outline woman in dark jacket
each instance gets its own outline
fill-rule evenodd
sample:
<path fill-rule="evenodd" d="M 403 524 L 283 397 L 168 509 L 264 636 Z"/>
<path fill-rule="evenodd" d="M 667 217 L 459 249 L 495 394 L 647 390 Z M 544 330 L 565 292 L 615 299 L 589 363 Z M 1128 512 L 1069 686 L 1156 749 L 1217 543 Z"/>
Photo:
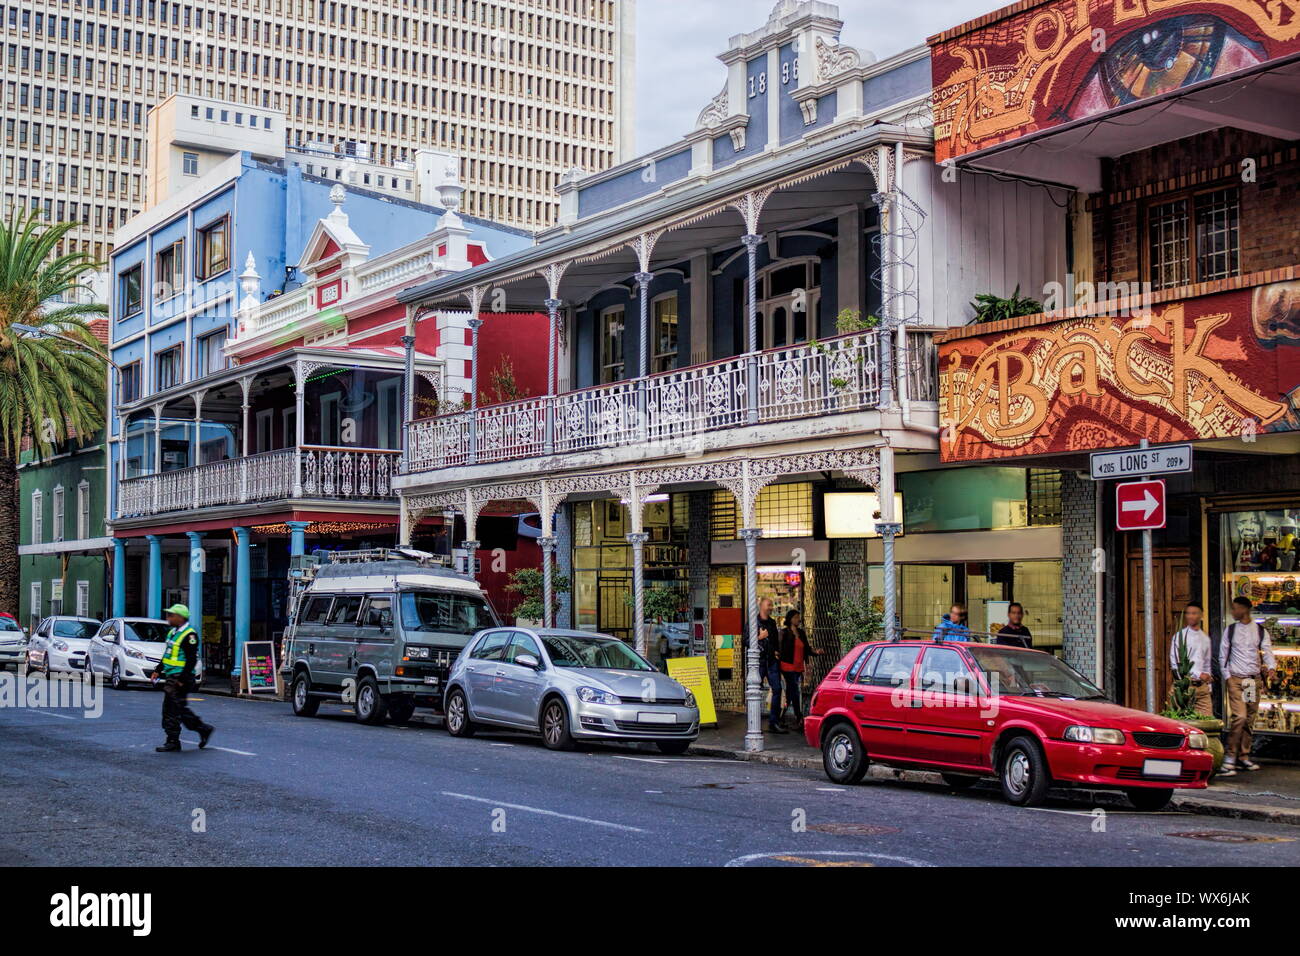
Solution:
<path fill-rule="evenodd" d="M 786 613 L 780 636 L 779 665 L 785 688 L 787 702 L 792 705 L 801 728 L 805 716 L 802 708 L 801 685 L 808 657 L 823 653 L 813 648 L 802 625 L 801 612 L 792 609 Z"/>

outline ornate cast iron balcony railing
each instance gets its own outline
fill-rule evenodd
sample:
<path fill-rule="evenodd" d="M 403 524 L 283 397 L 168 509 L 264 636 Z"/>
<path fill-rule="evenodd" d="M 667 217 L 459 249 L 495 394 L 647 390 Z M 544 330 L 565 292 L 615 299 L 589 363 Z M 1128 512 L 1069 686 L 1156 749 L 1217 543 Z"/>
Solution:
<path fill-rule="evenodd" d="M 867 332 L 773 349 L 630 380 L 575 391 L 551 397 L 536 397 L 412 422 L 408 429 L 409 473 L 453 466 L 528 458 L 542 455 L 607 448 L 639 442 L 667 442 L 741 425 L 789 420 L 876 408 L 879 396 L 877 333 Z"/>
<path fill-rule="evenodd" d="M 231 459 L 119 481 L 117 517 L 128 518 L 272 500 L 307 499 L 351 500 L 393 500 L 390 482 L 397 470 L 399 451 L 338 447 L 308 446 L 275 450 L 243 458 Z"/>

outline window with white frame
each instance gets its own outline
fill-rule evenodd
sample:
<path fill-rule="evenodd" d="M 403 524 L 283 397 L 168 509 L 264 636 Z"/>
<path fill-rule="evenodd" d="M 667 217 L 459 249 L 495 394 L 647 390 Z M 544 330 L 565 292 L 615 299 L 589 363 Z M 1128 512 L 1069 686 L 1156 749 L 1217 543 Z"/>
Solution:
<path fill-rule="evenodd" d="M 183 152 L 183 174 L 189 176 L 197 176 L 199 172 L 199 158 L 198 154 L 191 152 Z"/>
<path fill-rule="evenodd" d="M 625 310 L 621 307 L 606 309 L 601 315 L 600 362 L 600 383 L 605 384 L 620 381 L 624 376 L 624 346 Z"/>
<path fill-rule="evenodd" d="M 675 292 L 654 299 L 652 306 L 653 316 L 652 359 L 651 372 L 667 372 L 677 366 L 679 332 L 678 298 Z"/>
<path fill-rule="evenodd" d="M 59 486 L 52 490 L 52 541 L 57 542 L 63 541 L 65 537 L 64 530 L 65 511 L 64 506 L 65 495 L 63 487 Z"/>
<path fill-rule="evenodd" d="M 29 589 L 29 634 L 34 633 L 42 619 L 42 581 L 31 581 Z"/>
<path fill-rule="evenodd" d="M 76 581 L 76 607 L 75 612 L 78 617 L 89 617 L 89 581 L 83 580 Z"/>
<path fill-rule="evenodd" d="M 90 483 L 84 480 L 78 484 L 77 493 L 77 539 L 82 540 L 90 538 Z"/>
<path fill-rule="evenodd" d="M 35 544 L 42 543 L 44 539 L 43 530 L 43 495 L 41 491 L 37 490 L 31 493 L 31 543 Z"/>

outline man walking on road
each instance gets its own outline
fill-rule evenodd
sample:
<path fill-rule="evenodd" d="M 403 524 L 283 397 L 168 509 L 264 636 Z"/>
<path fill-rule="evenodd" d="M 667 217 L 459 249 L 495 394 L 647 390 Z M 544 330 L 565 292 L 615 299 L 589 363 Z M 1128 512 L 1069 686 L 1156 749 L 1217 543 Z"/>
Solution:
<path fill-rule="evenodd" d="M 179 736 L 182 723 L 188 729 L 198 732 L 200 749 L 205 748 L 214 728 L 204 723 L 188 706 L 187 697 L 194 680 L 193 675 L 200 651 L 197 633 L 189 624 L 189 610 L 185 605 L 177 604 L 165 610 L 166 619 L 171 628 L 167 635 L 165 654 L 151 675 L 155 681 L 161 676 L 165 680 L 162 713 L 162 725 L 166 735 L 165 744 L 156 748 L 157 752 L 181 751 Z"/>
<path fill-rule="evenodd" d="M 1233 776 L 1239 767 L 1249 771 L 1261 769 L 1250 758 L 1253 739 L 1253 725 L 1258 709 L 1261 675 L 1271 681 L 1276 663 L 1267 629 L 1252 618 L 1250 599 L 1240 596 L 1233 599 L 1230 610 L 1235 621 L 1225 631 L 1220 646 L 1220 666 L 1226 685 L 1230 721 L 1225 758 L 1218 776 Z"/>

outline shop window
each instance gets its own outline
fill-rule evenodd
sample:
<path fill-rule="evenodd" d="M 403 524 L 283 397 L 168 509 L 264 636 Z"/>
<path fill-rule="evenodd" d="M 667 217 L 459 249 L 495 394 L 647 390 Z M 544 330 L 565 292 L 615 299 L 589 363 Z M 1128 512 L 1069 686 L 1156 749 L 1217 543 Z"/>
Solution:
<path fill-rule="evenodd" d="M 1062 517 L 1061 492 L 1061 471 L 1054 469 L 1029 469 L 1027 475 L 1028 524 L 1032 526 L 1060 526 Z"/>
<path fill-rule="evenodd" d="M 903 473 L 898 476 L 898 487 L 903 492 L 905 532 L 912 533 L 1009 529 L 1026 527 L 1029 523 L 1029 486 L 1026 470 L 1021 468 L 975 467 L 969 468 Z"/>
<path fill-rule="evenodd" d="M 813 486 L 809 481 L 769 485 L 761 491 L 755 505 L 755 523 L 763 529 L 763 538 L 811 537 L 814 532 Z M 712 540 L 733 540 L 739 537 L 739 522 L 742 517 L 736 507 L 734 496 L 729 491 L 720 489 L 713 492 L 710 527 Z"/>

